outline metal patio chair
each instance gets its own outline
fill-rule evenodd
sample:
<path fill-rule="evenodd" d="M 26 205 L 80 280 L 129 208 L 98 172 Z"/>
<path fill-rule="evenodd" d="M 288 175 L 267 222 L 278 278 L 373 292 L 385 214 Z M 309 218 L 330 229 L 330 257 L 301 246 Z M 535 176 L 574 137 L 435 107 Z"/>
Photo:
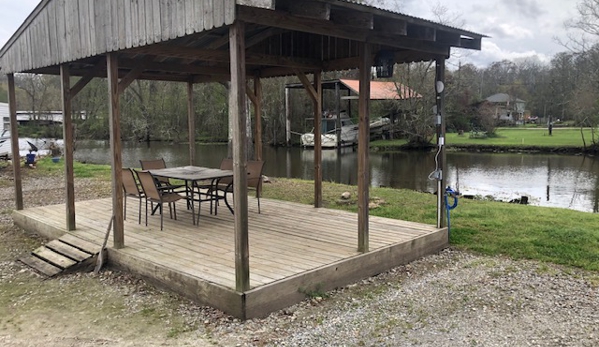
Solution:
<path fill-rule="evenodd" d="M 247 187 L 256 191 L 256 196 L 258 204 L 258 212 L 261 213 L 260 208 L 260 199 L 262 188 L 262 173 L 264 165 L 264 161 L 247 161 L 247 170 L 248 174 L 247 179 Z M 223 193 L 222 199 L 228 193 L 233 193 L 233 177 L 228 177 L 219 180 L 216 186 L 217 195 L 219 191 Z M 220 169 L 225 170 L 233 170 L 233 160 L 225 158 L 221 162 Z"/>
<path fill-rule="evenodd" d="M 133 170 L 129 168 L 123 168 L 122 173 L 122 179 L 124 194 L 124 218 L 126 221 L 127 203 L 127 197 L 136 197 L 139 201 L 138 224 L 141 224 L 141 215 L 142 201 L 145 197 L 145 195 L 138 183 L 135 176 L 136 176 Z"/>
<path fill-rule="evenodd" d="M 158 189 L 155 178 L 150 172 L 144 171 L 137 171 L 138 178 L 146 198 L 145 215 L 146 213 L 146 225 L 147 227 L 148 211 L 147 206 L 149 201 L 157 204 L 157 207 L 160 211 L 161 230 L 163 230 L 163 203 L 168 203 L 170 216 L 176 220 L 176 201 L 185 198 L 178 194 L 170 191 Z"/>
<path fill-rule="evenodd" d="M 158 184 L 159 190 L 165 190 L 175 192 L 182 192 L 181 188 L 186 186 L 183 184 L 175 184 L 170 181 L 170 179 L 163 177 L 154 176 Z M 163 158 L 158 159 L 146 160 L 140 160 L 140 163 L 142 170 L 162 169 L 166 168 L 166 164 Z"/>

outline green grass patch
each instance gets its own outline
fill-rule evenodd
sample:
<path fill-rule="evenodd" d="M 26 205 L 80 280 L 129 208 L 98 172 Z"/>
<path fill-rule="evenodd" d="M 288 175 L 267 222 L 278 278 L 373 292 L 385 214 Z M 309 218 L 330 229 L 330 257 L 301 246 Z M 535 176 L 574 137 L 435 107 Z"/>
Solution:
<path fill-rule="evenodd" d="M 379 140 L 371 141 L 370 143 L 370 147 L 375 147 L 373 148 L 380 147 L 399 147 L 407 145 L 408 141 L 405 139 L 395 139 L 391 140 Z"/>
<path fill-rule="evenodd" d="M 75 161 L 73 165 L 74 176 L 78 178 L 89 178 L 110 179 L 111 171 L 111 165 L 86 164 Z M 50 157 L 44 157 L 37 162 L 36 169 L 30 170 L 33 174 L 42 175 L 48 174 L 53 175 L 64 175 L 65 168 L 64 159 L 63 157 L 57 164 L 53 162 Z"/>
<path fill-rule="evenodd" d="M 496 202 L 460 199 L 458 208 L 451 211 L 451 232 L 450 243 L 459 248 L 489 255 L 504 255 L 517 259 L 532 259 L 599 271 L 599 215 L 571 210 Z M 371 188 L 370 197 L 379 207 L 370 210 L 371 215 L 430 224 L 436 224 L 436 196 L 403 189 L 379 188 Z M 279 179 L 272 183 L 264 185 L 264 197 L 312 204 L 314 192 L 313 182 L 293 179 Z M 323 207 L 353 211 L 357 211 L 357 187 L 324 182 L 323 187 Z M 352 196 L 349 203 L 340 203 L 340 194 L 348 190 Z"/>
<path fill-rule="evenodd" d="M 446 134 L 446 143 L 448 146 L 455 145 L 468 145 L 526 147 L 534 146 L 545 147 L 584 147 L 580 129 L 574 128 L 554 128 L 550 137 L 547 128 L 499 128 L 493 136 L 472 138 L 467 132 L 462 135 L 455 133 L 450 133 Z M 382 140 L 372 141 L 370 146 L 375 148 L 396 147 L 400 147 L 407 144 L 406 139 L 399 139 L 397 140 Z M 588 147 L 591 140 L 591 129 L 587 128 L 583 130 Z"/>
<path fill-rule="evenodd" d="M 446 142 L 449 146 L 453 144 L 460 145 L 484 145 L 507 146 L 531 146 L 554 147 L 583 147 L 583 143 L 580 129 L 570 128 L 554 128 L 550 137 L 547 128 L 501 128 L 496 131 L 495 136 L 483 138 L 470 138 L 468 132 L 461 136 L 456 133 L 448 133 L 446 136 Z M 591 138 L 591 129 L 584 129 L 585 138 L 588 146 Z"/>

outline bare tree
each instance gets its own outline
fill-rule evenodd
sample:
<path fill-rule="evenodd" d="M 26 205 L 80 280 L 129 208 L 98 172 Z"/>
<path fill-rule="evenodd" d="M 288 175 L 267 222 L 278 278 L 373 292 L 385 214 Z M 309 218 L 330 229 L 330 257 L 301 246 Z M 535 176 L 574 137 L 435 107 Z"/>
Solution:
<path fill-rule="evenodd" d="M 568 42 L 564 42 L 558 39 L 556 40 L 567 48 L 574 52 L 582 52 L 586 51 L 596 43 L 598 42 L 599 36 L 599 0 L 580 0 L 577 6 L 578 16 L 563 23 L 568 31 Z"/>
<path fill-rule="evenodd" d="M 58 85 L 59 81 L 56 76 L 52 76 L 32 74 L 17 74 L 15 80 L 16 86 L 25 93 L 26 97 L 24 99 L 19 100 L 19 107 L 31 112 L 34 119 L 38 119 L 40 112 L 49 111 L 60 109 L 59 98 L 55 97 L 58 93 Z"/>

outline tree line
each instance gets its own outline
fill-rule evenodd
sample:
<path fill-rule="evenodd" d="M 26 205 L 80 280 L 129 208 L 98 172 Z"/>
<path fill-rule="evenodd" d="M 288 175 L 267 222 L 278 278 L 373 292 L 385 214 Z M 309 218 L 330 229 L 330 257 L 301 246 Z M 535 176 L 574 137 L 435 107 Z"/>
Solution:
<path fill-rule="evenodd" d="M 505 93 L 526 102 L 526 111 L 530 116 L 563 121 L 574 126 L 597 128 L 599 124 L 599 49 L 597 24 L 599 20 L 599 3 L 592 0 L 582 0 L 579 6 L 579 17 L 566 24 L 568 28 L 585 31 L 585 37 L 576 36 L 564 45 L 565 51 L 554 56 L 548 64 L 536 60 L 496 61 L 485 67 L 477 67 L 471 64 L 461 64 L 446 71 L 445 92 L 447 124 L 448 131 L 469 131 L 473 128 L 482 128 L 491 134 L 497 125 L 497 120 L 493 113 L 481 111 L 480 104 L 485 98 L 495 93 Z M 135 81 L 121 97 L 122 140 L 143 141 L 156 140 L 182 142 L 187 140 L 187 92 L 185 83 L 151 81 Z M 405 137 L 413 144 L 426 145 L 432 140 L 434 133 L 433 107 L 435 103 L 434 85 L 435 65 L 431 62 L 396 65 L 393 81 L 411 88 L 423 97 L 396 101 L 371 102 L 371 119 L 391 115 L 396 121 L 397 136 Z M 228 86 L 225 82 L 194 85 L 194 113 L 197 138 L 204 141 L 226 141 L 228 137 Z M 87 85 L 73 101 L 77 139 L 109 139 L 107 80 L 98 78 Z M 17 109 L 35 114 L 60 110 L 60 81 L 58 76 L 17 74 L 15 78 L 17 89 Z M 266 79 L 262 81 L 264 94 L 262 120 L 263 142 L 273 144 L 285 143 L 285 84 L 299 82 L 293 77 Z M 291 93 L 292 131 L 300 133 L 310 129 L 313 124 L 305 120 L 312 117 L 312 103 L 303 90 Z M 61 127 L 31 127 L 26 130 L 28 136 L 61 136 Z M 357 78 L 356 70 L 324 74 L 322 79 Z M 335 109 L 335 98 L 325 91 L 323 107 L 329 110 Z M 6 82 L 0 84 L 0 102 L 6 102 Z M 341 107 L 352 111 L 352 116 L 357 118 L 357 108 L 348 104 Z M 594 134 L 589 143 L 596 145 L 598 140 Z"/>

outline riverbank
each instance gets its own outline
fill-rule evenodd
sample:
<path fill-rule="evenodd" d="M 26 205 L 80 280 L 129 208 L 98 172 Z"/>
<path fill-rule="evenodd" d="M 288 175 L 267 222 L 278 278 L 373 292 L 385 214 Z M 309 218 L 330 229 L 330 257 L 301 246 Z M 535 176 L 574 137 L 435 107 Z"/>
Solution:
<path fill-rule="evenodd" d="M 105 270 L 97 277 L 90 274 L 71 274 L 44 281 L 14 260 L 45 242 L 13 226 L 9 215 L 14 203 L 10 169 L 4 169 L 0 175 L 0 344 L 7 346 L 154 346 L 370 346 L 441 346 L 474 345 L 593 346 L 599 344 L 599 275 L 587 261 L 580 261 L 577 267 L 556 265 L 551 262 L 535 260 L 546 257 L 537 246 L 554 249 L 556 253 L 579 255 L 567 258 L 568 263 L 578 264 L 576 258 L 588 258 L 598 263 L 595 251 L 599 248 L 592 236 L 584 236 L 597 225 L 596 215 L 565 210 L 482 202 L 462 202 L 452 213 L 452 248 L 349 286 L 331 292 L 314 295 L 299 304 L 272 314 L 266 318 L 241 322 L 211 308 L 198 306 L 178 296 L 163 292 L 128 274 Z M 434 223 L 434 195 L 391 189 L 373 189 L 370 196 L 379 206 L 371 210 L 372 214 Z M 64 202 L 64 180 L 60 166 L 41 162 L 37 169 L 23 171 L 24 200 L 27 207 Z M 83 200 L 110 196 L 110 183 L 105 174 L 109 166 L 85 165 L 75 172 L 76 200 Z M 264 196 L 310 203 L 313 195 L 312 182 L 272 178 L 273 182 L 264 185 Z M 355 210 L 355 187 L 324 183 L 324 199 L 327 206 Z M 346 190 L 352 193 L 350 206 L 337 204 L 339 193 Z M 504 241 L 511 227 L 520 233 L 514 241 Z M 522 256 L 501 255 L 511 248 L 521 249 Z M 569 224 L 569 228 L 559 235 L 559 229 Z M 485 249 L 474 252 L 477 244 Z"/>
<path fill-rule="evenodd" d="M 592 129 L 585 129 L 567 128 L 555 128 L 550 136 L 546 128 L 499 128 L 491 137 L 483 133 L 479 133 L 475 135 L 467 133 L 460 134 L 456 133 L 446 133 L 446 146 L 449 150 L 475 152 L 498 153 L 545 153 L 568 154 L 589 154 L 594 155 L 599 154 L 599 144 L 592 145 Z M 415 147 L 400 139 L 401 140 L 379 140 L 371 142 L 370 147 L 375 150 L 381 151 L 408 150 L 418 149 L 431 150 L 435 148 L 434 144 L 423 147 Z M 586 137 L 583 141 L 582 133 Z"/>

